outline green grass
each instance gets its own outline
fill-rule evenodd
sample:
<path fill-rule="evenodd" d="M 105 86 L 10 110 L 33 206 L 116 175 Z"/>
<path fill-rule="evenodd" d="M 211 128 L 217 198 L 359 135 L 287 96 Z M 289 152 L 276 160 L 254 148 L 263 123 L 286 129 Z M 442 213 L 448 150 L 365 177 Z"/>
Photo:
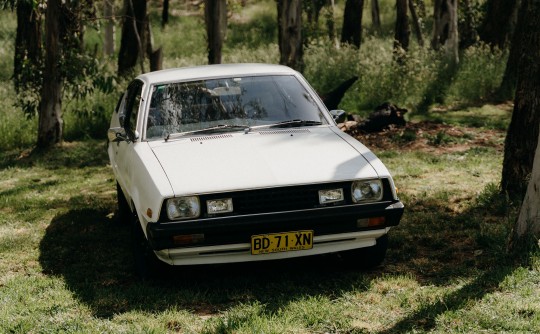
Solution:
<path fill-rule="evenodd" d="M 515 262 L 505 254 L 505 243 L 514 211 L 498 194 L 494 185 L 499 177 L 502 155 L 497 147 L 471 147 L 463 152 L 439 153 L 400 151 L 383 151 L 378 153 L 394 175 L 407 211 L 400 225 L 391 231 L 389 252 L 383 268 L 366 272 L 352 271 L 341 265 L 337 257 L 331 256 L 276 262 L 178 268 L 168 271 L 163 279 L 143 282 L 134 277 L 129 249 L 129 229 L 116 221 L 114 184 L 103 141 L 86 140 L 62 145 L 47 153 L 24 151 L 2 152 L 0 176 L 0 282 L 0 332 L 13 333 L 39 332 L 94 333 L 138 332 L 237 333 L 284 333 L 369 332 L 384 333 L 423 332 L 518 331 L 533 332 L 540 324 L 539 255 L 532 254 L 528 262 Z"/>

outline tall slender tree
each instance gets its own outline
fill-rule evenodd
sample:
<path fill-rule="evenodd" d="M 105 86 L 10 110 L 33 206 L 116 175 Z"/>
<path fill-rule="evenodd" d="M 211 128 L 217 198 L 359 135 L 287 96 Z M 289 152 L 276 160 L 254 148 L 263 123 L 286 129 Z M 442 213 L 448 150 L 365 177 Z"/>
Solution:
<path fill-rule="evenodd" d="M 513 113 L 505 144 L 505 153 L 503 167 L 503 177 L 502 186 L 504 190 L 521 198 L 525 193 L 525 198 L 515 225 L 511 239 L 510 248 L 517 248 L 526 241 L 529 236 L 533 236 L 536 241 L 540 236 L 540 124 L 540 0 L 522 0 L 528 8 L 524 15 L 520 17 L 517 24 L 525 31 L 521 36 L 521 44 L 528 46 L 524 49 L 518 65 L 518 80 Z"/>
<path fill-rule="evenodd" d="M 62 46 L 61 41 L 60 26 L 62 5 L 60 0 L 48 0 L 45 18 L 45 31 L 46 39 L 45 43 L 46 47 L 44 72 L 39 113 L 37 146 L 41 148 L 47 148 L 61 141 L 62 137 L 62 93 L 63 79 L 58 64 L 60 63 Z"/>
<path fill-rule="evenodd" d="M 299 71 L 303 71 L 303 50 L 302 27 L 302 0 L 277 0 L 278 24 L 278 41 L 280 53 L 280 64 L 287 65 Z"/>
<path fill-rule="evenodd" d="M 409 0 L 408 2 L 410 14 L 411 14 L 411 19 L 417 39 L 419 45 L 422 46 L 424 45 L 424 40 L 421 27 L 420 20 L 419 16 L 418 15 L 414 1 L 415 0 Z"/>
<path fill-rule="evenodd" d="M 227 27 L 227 7 L 226 0 L 205 0 L 205 19 L 207 35 L 208 49 L 208 64 L 219 64 L 222 60 L 222 49 Z"/>
<path fill-rule="evenodd" d="M 144 66 L 144 55 L 146 36 L 147 4 L 146 0 L 124 0 L 123 13 L 124 11 L 124 18 L 122 28 L 121 41 L 118 59 L 118 74 L 122 76 L 128 75 L 132 72 L 139 62 L 141 72 L 145 73 Z"/>
<path fill-rule="evenodd" d="M 364 0 L 346 0 L 345 6 L 341 38 L 341 43 L 345 43 L 353 45 L 360 49 L 362 34 L 362 20 Z"/>
<path fill-rule="evenodd" d="M 408 4 L 409 0 L 396 0 L 396 22 L 395 29 L 394 46 L 394 50 L 397 54 L 401 54 L 401 50 L 407 51 L 409 47 L 410 33 L 410 29 L 409 20 L 407 12 Z"/>
<path fill-rule="evenodd" d="M 42 25 L 41 14 L 33 1 L 29 0 L 20 0 L 16 2 L 17 26 L 14 59 L 14 67 L 13 76 L 15 88 L 17 92 L 21 89 L 26 90 L 27 86 L 33 81 L 39 79 L 34 76 L 40 72 L 41 61 L 42 57 L 42 41 L 41 37 L 42 31 Z"/>
<path fill-rule="evenodd" d="M 380 9 L 378 0 L 371 0 L 371 10 L 372 24 L 375 32 L 380 32 L 381 28 L 380 13 Z"/>
<path fill-rule="evenodd" d="M 531 173 L 539 133 L 540 113 L 540 0 L 522 0 L 522 14 L 517 22 L 518 28 L 524 32 L 520 36 L 519 44 L 526 47 L 521 48 L 521 54 L 517 66 L 517 72 L 518 78 L 515 97 L 514 109 L 505 141 L 505 148 L 501 184 L 501 190 L 512 198 L 522 199 L 526 190 L 528 179 Z"/>
<path fill-rule="evenodd" d="M 512 99 L 514 95 L 514 91 L 516 87 L 518 74 L 518 66 L 519 60 L 528 45 L 521 43 L 524 39 L 523 36 L 526 32 L 524 24 L 517 23 L 513 35 L 509 54 L 505 70 L 502 81 L 496 95 L 499 99 L 504 100 Z M 523 21 L 525 16 L 527 15 L 529 3 L 528 1 L 521 1 L 518 16 L 518 22 Z"/>
<path fill-rule="evenodd" d="M 433 49 L 437 50 L 443 48 L 451 64 L 457 64 L 459 61 L 459 48 L 458 25 L 458 19 L 457 15 L 458 11 L 458 0 L 434 0 L 434 18 L 432 44 Z"/>
<path fill-rule="evenodd" d="M 115 51 L 115 33 L 114 10 L 114 0 L 104 0 L 103 5 L 103 13 L 106 21 L 104 31 L 104 39 L 103 48 L 105 56 L 112 56 Z"/>

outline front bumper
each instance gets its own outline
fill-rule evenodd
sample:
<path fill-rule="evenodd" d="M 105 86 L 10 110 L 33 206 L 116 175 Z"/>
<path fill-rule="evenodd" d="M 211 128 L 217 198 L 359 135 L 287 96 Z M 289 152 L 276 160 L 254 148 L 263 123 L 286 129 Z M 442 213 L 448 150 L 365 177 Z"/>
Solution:
<path fill-rule="evenodd" d="M 399 201 L 385 201 L 374 203 L 328 207 L 305 210 L 223 217 L 174 222 L 148 223 L 146 228 L 147 236 L 150 244 L 160 259 L 171 264 L 197 264 L 254 261 L 286 258 L 336 252 L 357 248 L 375 246 L 376 239 L 387 233 L 390 227 L 398 225 L 404 210 L 403 204 Z M 250 241 L 252 235 L 293 231 L 298 230 L 314 230 L 314 249 L 259 255 L 250 255 Z M 175 244 L 175 237 L 185 235 L 204 236 L 198 243 L 188 246 Z M 358 220 L 373 217 L 385 217 L 384 224 L 371 227 L 358 227 Z"/>

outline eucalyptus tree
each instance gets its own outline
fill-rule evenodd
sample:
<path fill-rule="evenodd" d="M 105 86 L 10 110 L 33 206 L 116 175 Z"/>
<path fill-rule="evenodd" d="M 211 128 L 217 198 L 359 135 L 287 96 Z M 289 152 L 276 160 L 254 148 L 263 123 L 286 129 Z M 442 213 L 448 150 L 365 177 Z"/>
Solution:
<path fill-rule="evenodd" d="M 302 0 L 277 0 L 278 24 L 278 41 L 280 53 L 280 64 L 286 65 L 300 71 L 303 69 L 303 50 L 302 27 Z"/>
<path fill-rule="evenodd" d="M 208 64 L 220 64 L 222 60 L 222 54 L 223 42 L 226 35 L 227 23 L 227 4 L 226 0 L 205 0 L 205 21 L 207 34 L 208 50 Z"/>
<path fill-rule="evenodd" d="M 341 39 L 341 43 L 345 43 L 353 45 L 359 49 L 361 45 L 362 33 L 362 20 L 364 0 L 346 0 L 344 11 L 343 23 L 342 30 Z"/>
<path fill-rule="evenodd" d="M 514 46 L 520 45 L 520 55 L 517 65 L 517 82 L 514 107 L 505 142 L 501 187 L 502 192 L 506 193 L 512 198 L 522 199 L 525 193 L 532 169 L 539 134 L 540 114 L 540 0 L 523 0 L 516 29 L 522 33 L 515 35 L 519 37 Z"/>

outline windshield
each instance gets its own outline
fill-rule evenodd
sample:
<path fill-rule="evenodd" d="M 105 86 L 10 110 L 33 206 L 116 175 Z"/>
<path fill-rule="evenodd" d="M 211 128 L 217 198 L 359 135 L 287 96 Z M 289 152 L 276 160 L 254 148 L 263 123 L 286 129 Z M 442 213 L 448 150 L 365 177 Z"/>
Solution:
<path fill-rule="evenodd" d="M 303 120 L 305 125 L 310 122 L 327 123 L 318 105 L 314 100 L 312 96 L 294 76 L 285 75 L 264 76 L 229 78 L 163 84 L 153 86 L 147 124 L 146 139 L 166 137 L 171 134 L 202 130 L 210 128 L 221 130 L 264 125 L 293 120 Z"/>

